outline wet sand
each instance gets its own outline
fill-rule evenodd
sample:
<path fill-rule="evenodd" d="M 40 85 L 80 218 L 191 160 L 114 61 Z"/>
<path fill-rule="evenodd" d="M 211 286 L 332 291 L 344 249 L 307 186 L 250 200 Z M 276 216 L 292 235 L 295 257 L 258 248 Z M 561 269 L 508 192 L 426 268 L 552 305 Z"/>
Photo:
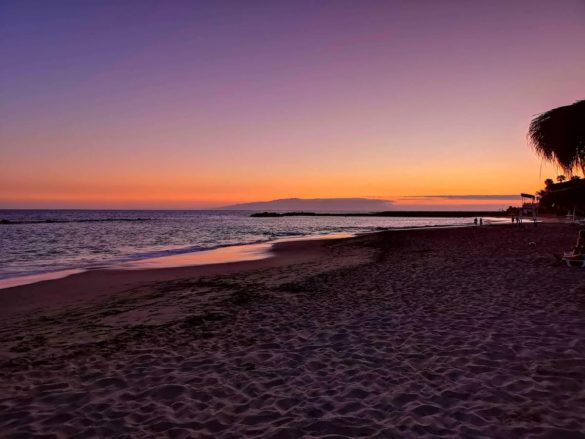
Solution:
<path fill-rule="evenodd" d="M 0 289 L 0 317 L 16 314 L 24 315 L 36 312 L 42 312 L 76 304 L 85 304 L 105 299 L 143 286 L 161 282 L 185 279 L 193 279 L 203 276 L 238 273 L 281 266 L 292 265 L 300 261 L 310 261 L 324 254 L 323 245 L 329 239 L 320 240 L 292 241 L 273 244 L 259 244 L 239 247 L 255 247 L 251 259 L 234 261 L 234 257 L 243 256 L 238 247 L 227 247 L 218 251 L 206 252 L 146 260 L 117 269 L 102 269 L 83 271 L 72 270 L 72 274 L 62 278 L 43 280 L 35 283 Z M 198 265 L 185 265 L 185 261 L 191 261 Z M 200 261 L 216 263 L 201 264 Z M 167 266 L 173 262 L 178 266 Z M 225 259 L 230 262 L 216 262 Z M 204 253 L 214 253 L 209 256 Z M 223 254 L 224 250 L 230 254 Z M 142 267 L 156 267 L 140 269 Z"/>
<path fill-rule="evenodd" d="M 530 225 L 385 232 L 343 240 L 298 242 L 280 246 L 274 258 L 230 264 L 137 271 L 96 271 L 0 292 L 0 432 L 2 437 L 189 437 L 229 438 L 452 437 L 585 437 L 585 270 L 559 264 L 552 255 L 572 248 L 578 228 L 562 224 L 543 224 L 536 228 Z"/>

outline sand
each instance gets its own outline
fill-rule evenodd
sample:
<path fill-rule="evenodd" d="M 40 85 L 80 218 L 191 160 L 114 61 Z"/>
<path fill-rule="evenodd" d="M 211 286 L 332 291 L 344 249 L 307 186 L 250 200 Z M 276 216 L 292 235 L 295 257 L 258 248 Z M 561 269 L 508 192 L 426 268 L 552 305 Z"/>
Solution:
<path fill-rule="evenodd" d="M 0 430 L 2 437 L 112 437 L 285 438 L 404 437 L 585 438 L 585 270 L 561 265 L 552 255 L 572 247 L 578 230 L 568 225 L 550 224 L 533 227 L 507 226 L 388 232 L 329 242 L 296 243 L 272 259 L 230 265 L 123 273 L 94 273 L 1 292 L 2 321 L 0 325 Z"/>

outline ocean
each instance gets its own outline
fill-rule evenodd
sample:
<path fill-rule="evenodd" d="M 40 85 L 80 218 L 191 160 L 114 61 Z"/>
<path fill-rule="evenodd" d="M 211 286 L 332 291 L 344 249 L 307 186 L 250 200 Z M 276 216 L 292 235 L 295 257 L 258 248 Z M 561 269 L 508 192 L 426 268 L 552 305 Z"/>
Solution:
<path fill-rule="evenodd" d="M 203 251 L 229 246 L 266 242 L 286 238 L 325 236 L 339 233 L 356 234 L 394 228 L 403 228 L 433 226 L 468 225 L 472 223 L 473 218 L 300 217 L 252 218 L 249 211 L 229 211 L 127 210 L 0 210 L 0 280 L 71 270 L 81 270 L 115 267 L 128 262 Z"/>

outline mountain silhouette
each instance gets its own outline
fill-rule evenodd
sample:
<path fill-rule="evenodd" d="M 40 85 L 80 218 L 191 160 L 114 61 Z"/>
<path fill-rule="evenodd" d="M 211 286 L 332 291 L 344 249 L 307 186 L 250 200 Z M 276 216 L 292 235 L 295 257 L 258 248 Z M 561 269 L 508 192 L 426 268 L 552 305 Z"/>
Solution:
<path fill-rule="evenodd" d="M 323 198 L 311 199 L 289 198 L 275 200 L 244 203 L 227 206 L 220 208 L 226 210 L 239 210 L 302 211 L 325 212 L 368 212 L 388 210 L 392 208 L 392 201 L 388 200 L 384 200 L 363 198 Z"/>

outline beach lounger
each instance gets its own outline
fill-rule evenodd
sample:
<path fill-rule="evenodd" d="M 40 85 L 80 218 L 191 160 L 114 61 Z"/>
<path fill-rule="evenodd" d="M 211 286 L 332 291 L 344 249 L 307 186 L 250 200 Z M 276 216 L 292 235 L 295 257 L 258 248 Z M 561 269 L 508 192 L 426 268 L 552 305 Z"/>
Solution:
<path fill-rule="evenodd" d="M 569 267 L 578 267 L 585 268 L 585 255 L 581 255 L 565 254 L 562 259 Z"/>

